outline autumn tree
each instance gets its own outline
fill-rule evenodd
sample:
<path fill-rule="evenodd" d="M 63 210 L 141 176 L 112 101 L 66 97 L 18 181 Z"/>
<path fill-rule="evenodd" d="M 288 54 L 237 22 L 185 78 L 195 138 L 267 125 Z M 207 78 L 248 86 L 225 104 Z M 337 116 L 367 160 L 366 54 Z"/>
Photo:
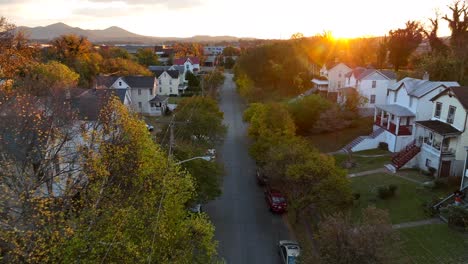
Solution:
<path fill-rule="evenodd" d="M 405 28 L 402 28 L 394 30 L 390 30 L 388 42 L 389 58 L 390 63 L 392 63 L 395 71 L 399 70 L 401 66 L 407 65 L 409 56 L 413 53 L 422 41 L 422 29 L 419 23 L 415 21 L 408 21 Z"/>
<path fill-rule="evenodd" d="M 154 51 L 153 49 L 149 48 L 141 48 L 143 49 L 138 49 L 136 54 L 135 56 L 138 63 L 142 65 L 147 67 L 151 65 L 159 65 L 158 56 Z"/>
<path fill-rule="evenodd" d="M 99 52 L 101 56 L 105 59 L 114 59 L 118 58 L 125 59 L 131 59 L 132 57 L 132 55 L 126 50 L 120 47 L 106 47 L 108 48 L 103 48 L 99 49 Z"/>
<path fill-rule="evenodd" d="M 17 89 L 33 95 L 40 96 L 50 95 L 57 90 L 64 90 L 76 87 L 79 79 L 79 75 L 63 64 L 56 61 L 50 61 L 47 63 L 37 63 L 26 65 L 22 69 L 16 81 L 15 85 Z"/>
<path fill-rule="evenodd" d="M 374 208 L 368 208 L 363 210 L 362 215 L 362 221 L 359 223 L 353 223 L 349 216 L 339 213 L 332 214 L 321 221 L 318 228 L 318 247 L 320 263 L 329 264 L 354 264 L 395 263 L 395 258 L 398 253 L 398 238 L 397 234 L 393 229 L 389 219 L 388 212 Z"/>
<path fill-rule="evenodd" d="M 219 70 L 215 70 L 204 76 L 202 78 L 202 83 L 201 83 L 204 94 L 205 94 L 214 98 L 216 98 L 218 94 L 218 90 L 220 86 L 224 83 L 225 77 L 223 73 Z"/>
<path fill-rule="evenodd" d="M 240 51 L 239 49 L 232 46 L 228 46 L 224 48 L 222 54 L 224 56 L 238 56 L 240 55 Z"/>
<path fill-rule="evenodd" d="M 34 60 L 35 49 L 28 46 L 27 40 L 21 32 L 15 32 L 16 26 L 13 24 L 9 23 L 5 17 L 0 17 L 0 78 L 13 78 L 18 73 L 18 69 Z"/>
<path fill-rule="evenodd" d="M 151 76 L 152 74 L 147 68 L 134 61 L 129 59 L 119 58 L 110 58 L 102 61 L 100 65 L 100 73 L 112 75 L 121 75 L 119 76 L 136 75 Z"/>
<path fill-rule="evenodd" d="M 388 40 L 386 36 L 379 42 L 377 52 L 376 65 L 378 69 L 381 69 L 385 68 L 387 60 L 388 52 Z"/>

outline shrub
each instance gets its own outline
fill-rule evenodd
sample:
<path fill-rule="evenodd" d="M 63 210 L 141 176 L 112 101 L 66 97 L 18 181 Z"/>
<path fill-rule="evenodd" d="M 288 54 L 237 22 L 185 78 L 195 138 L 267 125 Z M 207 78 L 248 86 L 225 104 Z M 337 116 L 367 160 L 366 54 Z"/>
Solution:
<path fill-rule="evenodd" d="M 378 147 L 378 149 L 388 151 L 388 144 L 385 142 L 379 142 Z"/>
<path fill-rule="evenodd" d="M 468 209 L 458 206 L 449 206 L 448 211 L 448 221 L 450 226 L 455 227 L 461 228 L 466 231 L 468 231 Z"/>
<path fill-rule="evenodd" d="M 429 217 L 433 217 L 437 215 L 439 213 L 438 209 L 436 209 L 433 207 L 441 201 L 441 199 L 436 197 L 432 197 L 432 199 L 428 201 L 423 203 L 424 211 Z"/>
<path fill-rule="evenodd" d="M 392 197 L 395 195 L 396 191 L 398 188 L 398 186 L 391 184 L 393 185 L 386 186 L 382 186 L 378 187 L 377 191 L 378 193 L 378 197 L 381 199 L 387 199 Z"/>
<path fill-rule="evenodd" d="M 434 183 L 434 189 L 439 189 L 443 188 L 447 186 L 447 183 L 445 179 L 441 178 L 438 178 L 433 181 Z"/>

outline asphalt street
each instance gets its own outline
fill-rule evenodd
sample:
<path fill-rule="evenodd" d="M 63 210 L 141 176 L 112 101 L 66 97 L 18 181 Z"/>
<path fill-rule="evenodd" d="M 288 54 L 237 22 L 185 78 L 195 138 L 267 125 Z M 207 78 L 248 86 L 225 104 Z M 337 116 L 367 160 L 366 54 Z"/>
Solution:
<path fill-rule="evenodd" d="M 247 135 L 247 124 L 242 121 L 242 114 L 245 106 L 236 91 L 234 82 L 232 80 L 232 74 L 226 74 L 226 80 L 220 92 L 220 107 L 224 114 L 224 121 L 228 128 L 227 134 L 223 144 L 218 150 L 220 161 L 224 163 L 225 171 L 222 188 L 223 192 L 222 196 L 206 205 L 206 210 L 216 228 L 215 237 L 219 242 L 218 254 L 229 264 L 265 263 L 270 264 L 280 263 L 276 247 L 279 240 L 289 239 L 290 235 L 281 216 L 270 213 L 265 202 L 262 188 L 257 185 L 255 179 L 255 163 L 248 154 L 249 141 Z"/>

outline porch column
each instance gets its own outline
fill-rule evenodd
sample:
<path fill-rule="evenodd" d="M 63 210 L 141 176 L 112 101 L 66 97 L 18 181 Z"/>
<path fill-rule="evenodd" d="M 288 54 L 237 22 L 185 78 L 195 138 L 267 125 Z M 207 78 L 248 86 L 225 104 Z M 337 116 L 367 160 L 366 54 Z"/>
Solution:
<path fill-rule="evenodd" d="M 399 132 L 400 120 L 400 116 L 397 116 L 396 123 L 397 121 L 396 126 L 395 134 L 398 136 Z"/>
<path fill-rule="evenodd" d="M 381 110 L 381 116 L 380 125 L 383 126 L 384 114 L 384 110 Z"/>
<path fill-rule="evenodd" d="M 375 108 L 374 106 L 374 124 L 376 122 L 377 110 L 376 106 Z"/>
<path fill-rule="evenodd" d="M 388 114 L 387 123 L 387 129 L 388 131 L 390 127 L 390 123 L 392 118 L 392 114 Z"/>

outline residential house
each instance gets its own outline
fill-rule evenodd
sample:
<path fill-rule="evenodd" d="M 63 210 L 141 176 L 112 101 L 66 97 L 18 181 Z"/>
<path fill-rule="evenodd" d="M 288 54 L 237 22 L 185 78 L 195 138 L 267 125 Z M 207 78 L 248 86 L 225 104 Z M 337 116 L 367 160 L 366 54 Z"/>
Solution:
<path fill-rule="evenodd" d="M 161 95 L 165 95 L 169 96 L 174 95 L 179 95 L 179 90 L 180 82 L 179 75 L 180 75 L 178 70 L 157 70 L 152 72 L 156 75 L 156 77 L 158 84 L 158 88 L 156 92 L 156 94 Z"/>
<path fill-rule="evenodd" d="M 387 143 L 389 151 L 394 152 L 398 152 L 407 150 L 415 153 L 405 155 L 405 159 L 412 155 L 418 154 L 413 147 L 415 138 L 415 122 L 417 121 L 430 119 L 432 115 L 432 98 L 449 87 L 454 86 L 459 86 L 458 82 L 441 82 L 417 79 L 407 77 L 392 85 L 388 89 L 387 99 L 385 104 L 375 104 L 374 113 L 374 131 L 370 136 L 364 137 L 360 137 L 343 148 L 348 151 L 356 151 L 377 148 L 379 142 Z M 404 165 L 396 156 L 397 169 Z"/>
<path fill-rule="evenodd" d="M 387 89 L 392 85 L 396 83 L 396 75 L 393 71 L 385 70 L 368 69 L 360 67 L 358 67 L 346 74 L 345 86 L 339 89 L 337 102 L 342 103 L 346 102 L 347 96 L 351 93 L 355 93 L 351 90 L 354 90 L 356 95 L 365 99 L 360 107 L 361 114 L 365 116 L 370 116 L 374 114 L 374 109 L 375 105 L 385 104 L 387 99 Z"/>
<path fill-rule="evenodd" d="M 214 56 L 222 54 L 225 47 L 226 46 L 205 46 L 204 49 L 204 54 L 205 56 L 209 56 L 214 55 Z"/>
<path fill-rule="evenodd" d="M 185 91 L 188 87 L 188 82 L 186 79 L 186 74 L 187 72 L 185 67 L 183 66 L 173 65 L 171 66 L 149 66 L 148 69 L 154 73 L 152 74 L 156 74 L 156 72 L 160 73 L 162 71 L 173 70 L 177 70 L 179 73 L 179 84 L 178 91 L 179 89 L 179 94 L 186 92 Z"/>
<path fill-rule="evenodd" d="M 198 72 L 200 69 L 200 61 L 198 57 L 184 57 L 182 58 L 174 59 L 173 64 L 179 66 L 184 66 L 186 70 L 191 72 L 194 73 Z"/>
<path fill-rule="evenodd" d="M 158 83 L 155 77 L 149 76 L 126 76 L 122 77 L 110 76 L 100 76 L 96 78 L 96 89 L 112 89 L 116 90 L 116 95 L 122 98 L 124 104 L 130 106 L 131 109 L 136 112 L 149 115 L 161 115 L 164 113 L 162 108 L 153 106 L 151 105 L 150 101 L 156 96 L 158 88 Z"/>
<path fill-rule="evenodd" d="M 450 87 L 441 92 L 431 99 L 433 104 L 432 107 L 431 117 L 425 120 L 416 121 L 416 143 L 420 148 L 420 152 L 412 162 L 422 169 L 429 170 L 433 167 L 439 177 L 454 176 L 462 176 L 464 164 L 467 157 L 468 135 L 467 127 L 468 109 L 468 87 Z"/>
<path fill-rule="evenodd" d="M 320 76 L 328 78 L 328 86 L 327 97 L 332 99 L 336 101 L 338 93 L 338 89 L 345 87 L 346 74 L 353 70 L 350 67 L 343 63 L 337 63 L 327 67 L 325 64 L 320 71 Z"/>

